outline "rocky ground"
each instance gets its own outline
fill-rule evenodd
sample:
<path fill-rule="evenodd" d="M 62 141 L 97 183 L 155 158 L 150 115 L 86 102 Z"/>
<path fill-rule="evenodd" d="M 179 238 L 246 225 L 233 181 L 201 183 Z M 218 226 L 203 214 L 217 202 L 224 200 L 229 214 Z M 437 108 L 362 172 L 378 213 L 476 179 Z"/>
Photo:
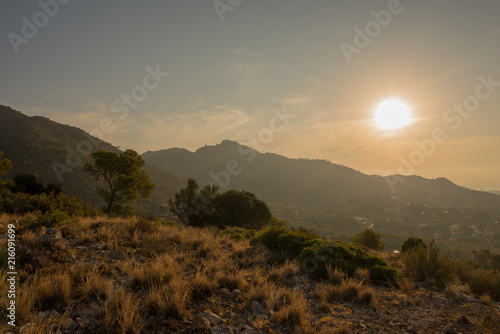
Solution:
<path fill-rule="evenodd" d="M 78 228 L 37 228 L 34 232 L 21 229 L 17 253 L 24 268 L 23 294 L 17 302 L 30 301 L 16 329 L 4 325 L 2 332 L 9 333 L 215 333 L 219 334 L 252 333 L 500 333 L 500 305 L 485 297 L 475 296 L 450 287 L 444 290 L 417 283 L 398 288 L 387 286 L 372 286 L 369 282 L 360 280 L 353 284 L 357 290 L 330 301 L 322 293 L 332 283 L 310 280 L 299 272 L 299 264 L 287 263 L 281 267 L 266 266 L 267 256 L 244 241 L 233 241 L 226 236 L 216 236 L 210 231 L 197 232 L 166 226 L 157 229 L 139 228 L 131 223 L 126 228 L 115 222 L 107 228 L 104 221 L 89 221 Z M 178 275 L 152 273 L 162 255 L 164 269 L 179 268 Z M 154 240 L 165 243 L 163 248 L 147 249 Z M 67 273 L 61 277 L 60 271 Z"/>

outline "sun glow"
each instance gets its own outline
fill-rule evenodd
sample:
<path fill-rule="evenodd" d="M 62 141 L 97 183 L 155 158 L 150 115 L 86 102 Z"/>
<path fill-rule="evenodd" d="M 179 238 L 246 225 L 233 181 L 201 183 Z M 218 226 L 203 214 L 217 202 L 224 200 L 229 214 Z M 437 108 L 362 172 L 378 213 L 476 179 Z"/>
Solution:
<path fill-rule="evenodd" d="M 378 104 L 374 112 L 374 121 L 377 127 L 384 130 L 396 130 L 404 127 L 412 123 L 412 118 L 411 111 L 407 104 L 399 100 L 395 99 L 386 99 Z"/>

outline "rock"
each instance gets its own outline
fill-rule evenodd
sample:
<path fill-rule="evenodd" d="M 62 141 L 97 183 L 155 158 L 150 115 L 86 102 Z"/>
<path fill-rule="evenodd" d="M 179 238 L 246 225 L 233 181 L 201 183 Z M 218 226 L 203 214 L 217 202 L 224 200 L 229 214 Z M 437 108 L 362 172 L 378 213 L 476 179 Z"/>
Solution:
<path fill-rule="evenodd" d="M 197 315 L 196 318 L 202 318 L 207 319 L 212 326 L 216 326 L 218 325 L 223 321 L 221 317 L 217 315 L 210 312 L 204 312 Z"/>
<path fill-rule="evenodd" d="M 60 231 L 56 231 L 54 235 L 55 239 L 57 240 L 61 240 L 62 238 L 62 233 Z"/>
<path fill-rule="evenodd" d="M 266 314 L 266 310 L 265 309 L 259 302 L 254 300 L 251 304 L 250 307 L 253 314 L 264 315 Z"/>
<path fill-rule="evenodd" d="M 70 333 L 74 333 L 78 328 L 78 324 L 70 318 L 68 318 L 64 324 L 63 329 L 66 332 Z"/>
<path fill-rule="evenodd" d="M 122 251 L 118 250 L 112 250 L 104 254 L 111 260 L 122 260 L 127 258 L 126 254 Z"/>
<path fill-rule="evenodd" d="M 235 328 L 225 324 L 223 324 L 212 328 L 211 334 L 235 334 L 239 332 Z"/>
<path fill-rule="evenodd" d="M 455 328 L 453 324 L 448 324 L 443 330 L 444 333 L 448 334 L 452 334 L 456 333 L 456 332 Z"/>
<path fill-rule="evenodd" d="M 212 328 L 209 320 L 206 318 L 197 316 L 194 320 L 193 323 L 194 330 L 195 329 L 199 331 L 206 331 Z"/>
<path fill-rule="evenodd" d="M 106 248 L 106 244 L 104 243 L 97 243 L 92 245 L 91 245 L 86 248 L 89 250 L 93 251 L 100 250 L 104 250 L 102 249 Z"/>
<path fill-rule="evenodd" d="M 86 330 L 90 332 L 98 330 L 100 327 L 100 326 L 97 322 L 93 321 L 92 321 Z"/>
<path fill-rule="evenodd" d="M 46 227 L 45 229 L 45 233 L 49 234 L 53 234 L 55 233 L 55 229 L 51 227 Z"/>
<path fill-rule="evenodd" d="M 241 291 L 238 289 L 234 289 L 232 292 L 232 294 L 236 297 L 240 295 L 241 295 Z"/>
<path fill-rule="evenodd" d="M 16 244 L 15 247 L 16 253 L 19 254 L 23 254 L 27 252 L 28 250 L 28 248 L 22 245 L 18 244 Z"/>
<path fill-rule="evenodd" d="M 223 317 L 226 318 L 233 318 L 237 316 L 234 312 L 230 311 L 229 311 L 225 313 L 224 313 Z"/>
<path fill-rule="evenodd" d="M 408 330 L 409 333 L 414 334 L 418 334 L 419 332 L 417 328 L 413 326 L 412 328 L 411 326 Z"/>
<path fill-rule="evenodd" d="M 46 319 L 53 318 L 57 319 L 61 317 L 59 313 L 55 310 L 51 310 L 49 311 L 39 312 L 37 317 L 38 317 L 39 321 L 40 320 Z"/>
<path fill-rule="evenodd" d="M 317 295 L 313 292 L 309 292 L 307 295 L 307 298 L 310 299 L 314 299 L 316 296 Z"/>
<path fill-rule="evenodd" d="M 78 324 L 82 329 L 86 329 L 90 325 L 91 321 L 89 318 L 85 318 L 79 317 L 75 319 Z"/>
<path fill-rule="evenodd" d="M 47 234 L 41 234 L 37 239 L 38 242 L 44 244 L 48 244 L 52 243 L 55 239 L 55 237 L 51 235 Z"/>

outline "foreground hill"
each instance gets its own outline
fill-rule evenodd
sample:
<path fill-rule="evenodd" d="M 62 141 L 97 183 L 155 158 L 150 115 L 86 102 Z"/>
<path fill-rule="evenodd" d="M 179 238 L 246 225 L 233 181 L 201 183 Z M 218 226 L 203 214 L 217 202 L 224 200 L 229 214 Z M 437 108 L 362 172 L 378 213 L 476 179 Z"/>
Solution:
<path fill-rule="evenodd" d="M 21 174 L 37 174 L 41 182 L 48 183 L 60 182 L 63 186 L 63 191 L 71 195 L 77 195 L 96 204 L 100 202 L 95 193 L 94 181 L 91 177 L 83 172 L 82 167 L 89 158 L 90 153 L 101 149 L 113 152 L 121 152 L 118 148 L 97 138 L 78 128 L 57 123 L 47 118 L 38 116 L 30 117 L 8 107 L 0 105 L 0 150 L 4 152 L 4 158 L 10 159 L 14 167 L 6 177 L 8 179 Z M 152 212 L 155 200 L 160 203 L 164 203 L 184 182 L 174 175 L 146 166 L 146 170 L 156 187 L 152 200 L 143 202 L 147 209 Z"/>
<path fill-rule="evenodd" d="M 374 284 L 362 269 L 349 279 L 335 271 L 328 279 L 312 279 L 302 271 L 303 264 L 295 260 L 283 261 L 258 244 L 251 244 L 247 239 L 237 240 L 214 230 L 175 226 L 165 226 L 146 221 L 109 219 L 104 217 L 74 219 L 55 228 L 38 226 L 31 216 L 19 217 L 0 215 L 0 232 L 5 236 L 8 223 L 15 224 L 17 231 L 16 263 L 19 279 L 17 289 L 16 327 L 13 333 L 242 333 L 304 333 L 497 333 L 500 306 L 487 297 L 474 294 L 463 285 L 454 282 L 445 289 L 426 283 L 401 283 L 398 287 Z M 5 272 L 0 271 L 0 304 L 6 309 L 8 287 Z M 5 259 L 7 239 L 0 240 L 0 259 Z M 0 325 L 0 333 L 13 332 L 4 320 Z M 398 258 L 378 253 L 389 258 L 391 264 L 400 268 Z"/>
<path fill-rule="evenodd" d="M 323 160 L 293 159 L 275 154 L 258 152 L 248 147 L 227 140 L 215 146 L 205 146 L 193 152 L 184 149 L 174 148 L 158 151 L 148 151 L 142 155 L 145 160 L 164 170 L 185 178 L 192 177 L 202 184 L 217 183 L 222 187 L 241 189 L 253 192 L 260 198 L 270 203 L 300 206 L 317 209 L 328 210 L 348 200 L 361 200 L 375 197 L 384 198 L 396 198 L 401 202 L 412 202 L 462 208 L 496 210 L 500 210 L 500 196 L 484 192 L 475 191 L 459 186 L 444 178 L 440 178 L 431 180 L 416 176 L 396 176 L 384 177 L 367 175 L 353 169 Z M 391 190 L 390 184 L 395 185 Z"/>

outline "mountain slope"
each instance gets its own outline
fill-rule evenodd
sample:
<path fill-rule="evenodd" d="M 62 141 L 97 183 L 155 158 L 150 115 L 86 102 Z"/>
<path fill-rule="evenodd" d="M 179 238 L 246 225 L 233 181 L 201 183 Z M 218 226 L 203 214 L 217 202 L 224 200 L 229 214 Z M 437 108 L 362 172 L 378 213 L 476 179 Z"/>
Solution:
<path fill-rule="evenodd" d="M 445 206 L 451 206 L 490 209 L 500 209 L 500 196 L 484 192 L 480 192 L 461 187 L 444 178 L 440 178 L 431 180 L 416 176 L 397 176 L 399 181 L 394 183 L 395 192 L 391 192 L 389 177 L 370 176 L 346 167 L 322 160 L 290 159 L 276 154 L 260 153 L 248 147 L 227 140 L 215 146 L 205 146 L 193 152 L 178 148 L 147 152 L 142 155 L 145 160 L 164 170 L 185 178 L 192 177 L 202 184 L 217 183 L 224 189 L 228 188 L 243 189 L 254 192 L 258 197 L 275 204 L 301 205 L 311 208 L 327 210 L 347 199 L 366 199 L 374 197 L 388 197 L 392 195 L 403 201 L 411 201 L 426 204 L 439 204 Z"/>
<path fill-rule="evenodd" d="M 4 178 L 8 179 L 20 174 L 37 174 L 43 183 L 62 182 L 64 192 L 73 195 L 77 195 L 95 204 L 99 203 L 99 199 L 96 197 L 93 179 L 82 171 L 83 164 L 89 160 L 90 153 L 102 149 L 118 153 L 121 151 L 117 148 L 97 138 L 78 128 L 54 122 L 47 118 L 38 116 L 30 117 L 8 107 L 0 105 L 0 150 L 4 151 L 4 157 L 10 159 L 13 164 L 13 170 Z M 164 172 L 150 166 L 146 166 L 146 170 L 157 187 L 151 199 L 164 203 L 184 182 L 174 175 Z"/>

